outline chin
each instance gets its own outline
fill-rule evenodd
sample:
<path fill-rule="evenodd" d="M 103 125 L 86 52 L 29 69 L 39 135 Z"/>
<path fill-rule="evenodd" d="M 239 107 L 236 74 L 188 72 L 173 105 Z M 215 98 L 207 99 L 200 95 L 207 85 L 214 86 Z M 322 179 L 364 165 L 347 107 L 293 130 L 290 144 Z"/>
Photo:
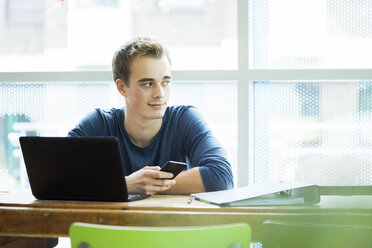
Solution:
<path fill-rule="evenodd" d="M 147 115 L 149 119 L 158 119 L 163 118 L 164 115 L 166 110 L 166 106 L 165 108 L 160 109 L 156 111 L 152 111 Z"/>
<path fill-rule="evenodd" d="M 164 114 L 165 111 L 161 111 L 163 112 L 153 113 L 151 113 L 147 115 L 147 118 L 150 119 L 159 119 L 163 118 Z"/>

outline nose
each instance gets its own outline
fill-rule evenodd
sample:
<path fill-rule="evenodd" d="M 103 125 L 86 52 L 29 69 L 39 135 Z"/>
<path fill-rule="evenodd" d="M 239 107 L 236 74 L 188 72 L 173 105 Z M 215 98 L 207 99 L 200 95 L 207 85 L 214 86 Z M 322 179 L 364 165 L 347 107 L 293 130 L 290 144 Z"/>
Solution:
<path fill-rule="evenodd" d="M 165 90 L 161 84 L 155 84 L 155 87 L 153 87 L 153 98 L 160 98 L 160 99 L 164 97 L 165 96 L 165 92 L 164 92 Z"/>

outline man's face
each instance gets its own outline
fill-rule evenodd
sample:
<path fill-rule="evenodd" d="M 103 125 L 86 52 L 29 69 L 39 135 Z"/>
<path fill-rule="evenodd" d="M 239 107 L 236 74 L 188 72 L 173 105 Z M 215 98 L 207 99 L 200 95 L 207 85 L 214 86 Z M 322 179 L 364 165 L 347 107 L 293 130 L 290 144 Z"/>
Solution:
<path fill-rule="evenodd" d="M 170 88 L 171 74 L 169 62 L 167 58 L 164 56 L 160 59 L 145 57 L 140 57 L 135 59 L 132 63 L 130 68 L 131 73 L 129 79 L 129 87 L 126 87 L 126 102 L 127 110 L 144 118 L 151 119 L 157 119 L 162 118 L 167 106 L 170 94 Z"/>

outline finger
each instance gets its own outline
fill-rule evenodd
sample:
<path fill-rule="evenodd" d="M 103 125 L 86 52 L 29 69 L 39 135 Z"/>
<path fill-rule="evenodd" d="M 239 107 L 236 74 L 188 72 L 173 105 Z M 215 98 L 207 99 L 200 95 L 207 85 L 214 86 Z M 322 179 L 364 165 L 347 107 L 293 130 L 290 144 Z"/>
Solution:
<path fill-rule="evenodd" d="M 165 180 L 161 179 L 157 179 L 155 183 L 154 184 L 154 185 L 159 186 L 171 186 L 177 183 L 176 182 L 176 181 L 172 179 L 168 180 L 168 179 Z"/>
<path fill-rule="evenodd" d="M 161 168 L 158 166 L 146 166 L 141 169 L 148 170 L 152 170 L 159 171 Z"/>
<path fill-rule="evenodd" d="M 169 179 L 173 178 L 173 174 L 169 172 L 158 171 L 150 170 L 144 170 L 143 172 L 143 176 L 152 178 L 157 179 Z"/>
<path fill-rule="evenodd" d="M 148 194 L 152 194 L 170 189 L 176 182 L 175 180 L 169 180 L 157 179 L 149 177 L 147 177 L 143 182 L 143 187 L 142 185 L 143 191 Z"/>
<path fill-rule="evenodd" d="M 146 194 L 153 194 L 167 190 L 171 188 L 171 185 L 165 185 L 161 186 L 153 185 L 148 185 L 144 187 Z"/>
<path fill-rule="evenodd" d="M 171 186 L 175 184 L 176 183 L 175 180 L 171 179 L 165 179 L 167 180 L 157 178 L 153 178 L 149 177 L 144 180 L 144 185 L 148 185 L 161 186 Z"/>
<path fill-rule="evenodd" d="M 174 175 L 172 175 L 174 174 L 170 172 L 158 171 L 156 174 L 156 178 L 163 179 L 172 179 Z"/>

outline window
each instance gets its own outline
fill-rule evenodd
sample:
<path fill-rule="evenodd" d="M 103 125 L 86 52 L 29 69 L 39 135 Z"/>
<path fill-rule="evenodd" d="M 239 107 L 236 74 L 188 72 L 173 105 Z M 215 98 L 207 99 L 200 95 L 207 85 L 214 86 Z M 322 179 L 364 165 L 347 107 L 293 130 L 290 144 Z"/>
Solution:
<path fill-rule="evenodd" d="M 343 68 L 371 68 L 372 64 L 370 58 L 372 51 L 369 47 L 372 37 L 371 17 L 372 13 L 372 2 L 361 0 L 352 1 L 342 0 L 316 0 L 312 1 L 304 0 L 282 0 L 278 1 L 264 0 L 252 0 L 252 13 L 253 17 L 252 24 L 252 40 L 254 44 L 251 53 L 251 61 L 254 69 L 309 69 L 316 68 L 320 69 Z"/>
<path fill-rule="evenodd" d="M 149 1 L 127 0 L 109 0 L 50 1 L 42 2 L 15 0 L 0 3 L 0 9 L 5 9 L 5 15 L 0 11 L 0 21 L 6 25 L 0 25 L 0 33 L 5 34 L 0 37 L 0 66 L 3 76 L 8 72 L 20 71 L 25 73 L 15 73 L 17 80 L 10 77 L 1 77 L 0 90 L 2 98 L 2 104 L 0 108 L 0 122 L 3 128 L 1 134 L 2 144 L 0 148 L 1 166 L 0 176 L 10 180 L 0 180 L 4 187 L 28 187 L 18 142 L 19 135 L 48 135 L 63 136 L 85 115 L 97 107 L 106 108 L 125 106 L 123 101 L 113 86 L 109 73 L 112 55 L 117 48 L 131 37 L 143 35 L 154 37 L 165 43 L 171 51 L 172 68 L 176 70 L 205 69 L 236 69 L 237 61 L 236 2 L 225 0 L 211 1 L 207 0 L 173 1 L 153 0 Z M 172 104 L 190 104 L 198 107 L 218 138 L 229 147 L 228 152 L 236 175 L 237 145 L 236 79 L 232 78 L 226 80 L 215 77 L 183 77 L 181 72 L 181 77 L 174 76 Z M 67 71 L 66 73 L 48 74 L 48 71 Z M 42 71 L 29 77 L 27 71 Z M 81 76 L 77 82 L 74 76 L 75 71 Z M 205 104 L 206 100 L 213 101 L 213 105 Z M 95 78 L 97 73 L 102 80 Z"/>
<path fill-rule="evenodd" d="M 236 2 L 227 0 L 212 1 L 208 0 L 175 0 L 171 1 L 159 0 L 140 1 L 136 0 L 91 0 L 65 1 L 53 0 L 44 2 L 40 1 L 9 0 L 0 2 L 0 10 L 5 8 L 5 13 L 0 12 L 0 23 L 6 23 L 0 26 L 0 33 L 5 35 L 0 36 L 0 67 L 4 70 L 53 70 L 90 68 L 108 70 L 110 66 L 112 56 L 115 51 L 122 43 L 135 36 L 150 36 L 158 39 L 167 45 L 172 52 L 173 69 L 179 70 L 222 69 L 237 69 L 237 59 Z"/>
<path fill-rule="evenodd" d="M 0 87 L 0 95 L 3 100 L 0 109 L 0 140 L 0 158 L 2 158 L 0 170 L 0 188 L 28 188 L 28 183 L 18 141 L 19 136 L 29 135 L 50 136 L 66 136 L 68 132 L 85 115 L 97 108 L 109 109 L 113 107 L 119 108 L 125 105 L 123 97 L 118 93 L 112 80 L 101 82 L 68 82 L 58 83 L 54 82 L 38 83 L 27 83 L 15 82 L 9 83 L 1 82 Z M 230 109 L 236 109 L 236 82 L 223 81 L 194 82 L 190 81 L 174 81 L 172 88 L 171 105 L 178 105 L 182 104 L 193 105 L 201 111 L 216 136 L 227 148 L 228 154 L 236 175 L 237 139 L 237 112 Z"/>
<path fill-rule="evenodd" d="M 252 42 L 249 61 L 252 74 L 263 68 L 267 74 L 262 77 L 272 78 L 268 80 L 251 81 L 253 98 L 251 106 L 253 123 L 252 128 L 251 182 L 258 182 L 273 179 L 299 180 L 320 185 L 335 186 L 368 185 L 372 183 L 370 160 L 371 145 L 369 141 L 370 109 L 369 104 L 372 96 L 369 92 L 370 80 L 354 80 L 360 77 L 358 70 L 352 71 L 351 69 L 370 68 L 372 64 L 369 58 L 369 44 L 372 40 L 371 33 L 371 2 L 362 0 L 350 1 L 317 0 L 313 1 L 299 0 L 264 1 L 254 0 L 251 3 L 252 12 L 250 40 Z M 275 74 L 282 73 L 281 80 Z M 312 76 L 317 80 L 307 80 Z M 346 75 L 346 71 L 351 73 Z"/>
<path fill-rule="evenodd" d="M 371 96 L 367 90 L 372 82 L 258 82 L 254 82 L 254 118 L 255 122 L 254 143 L 254 181 L 258 182 L 277 178 L 301 181 L 322 185 L 335 186 L 370 185 L 372 181 L 371 158 L 371 151 L 372 145 L 370 137 L 372 129 L 371 109 L 365 108 L 361 111 L 360 106 L 366 106 L 366 102 L 372 101 Z"/>
<path fill-rule="evenodd" d="M 54 135 L 65 135 L 67 130 L 95 107 L 106 108 L 125 105 L 112 85 L 110 71 L 111 57 L 117 47 L 132 36 L 152 36 L 166 44 L 171 52 L 174 83 L 171 104 L 193 104 L 200 109 L 214 132 L 229 151 L 237 187 L 274 178 L 306 181 L 323 185 L 370 185 L 372 180 L 370 161 L 371 141 L 372 61 L 372 32 L 372 2 L 363 0 L 235 0 L 148 0 L 97 0 L 26 2 L 33 7 L 20 19 L 26 5 L 22 0 L 0 2 L 0 96 L 2 100 L 0 107 L 0 185 L 27 185 L 16 139 L 20 133 Z"/>
<path fill-rule="evenodd" d="M 44 20 L 43 16 L 44 12 L 44 4 L 42 1 L 32 0 L 5 0 L 5 15 L 6 25 L 11 27 L 17 26 L 22 28 L 34 26 L 39 27 L 44 24 Z"/>

